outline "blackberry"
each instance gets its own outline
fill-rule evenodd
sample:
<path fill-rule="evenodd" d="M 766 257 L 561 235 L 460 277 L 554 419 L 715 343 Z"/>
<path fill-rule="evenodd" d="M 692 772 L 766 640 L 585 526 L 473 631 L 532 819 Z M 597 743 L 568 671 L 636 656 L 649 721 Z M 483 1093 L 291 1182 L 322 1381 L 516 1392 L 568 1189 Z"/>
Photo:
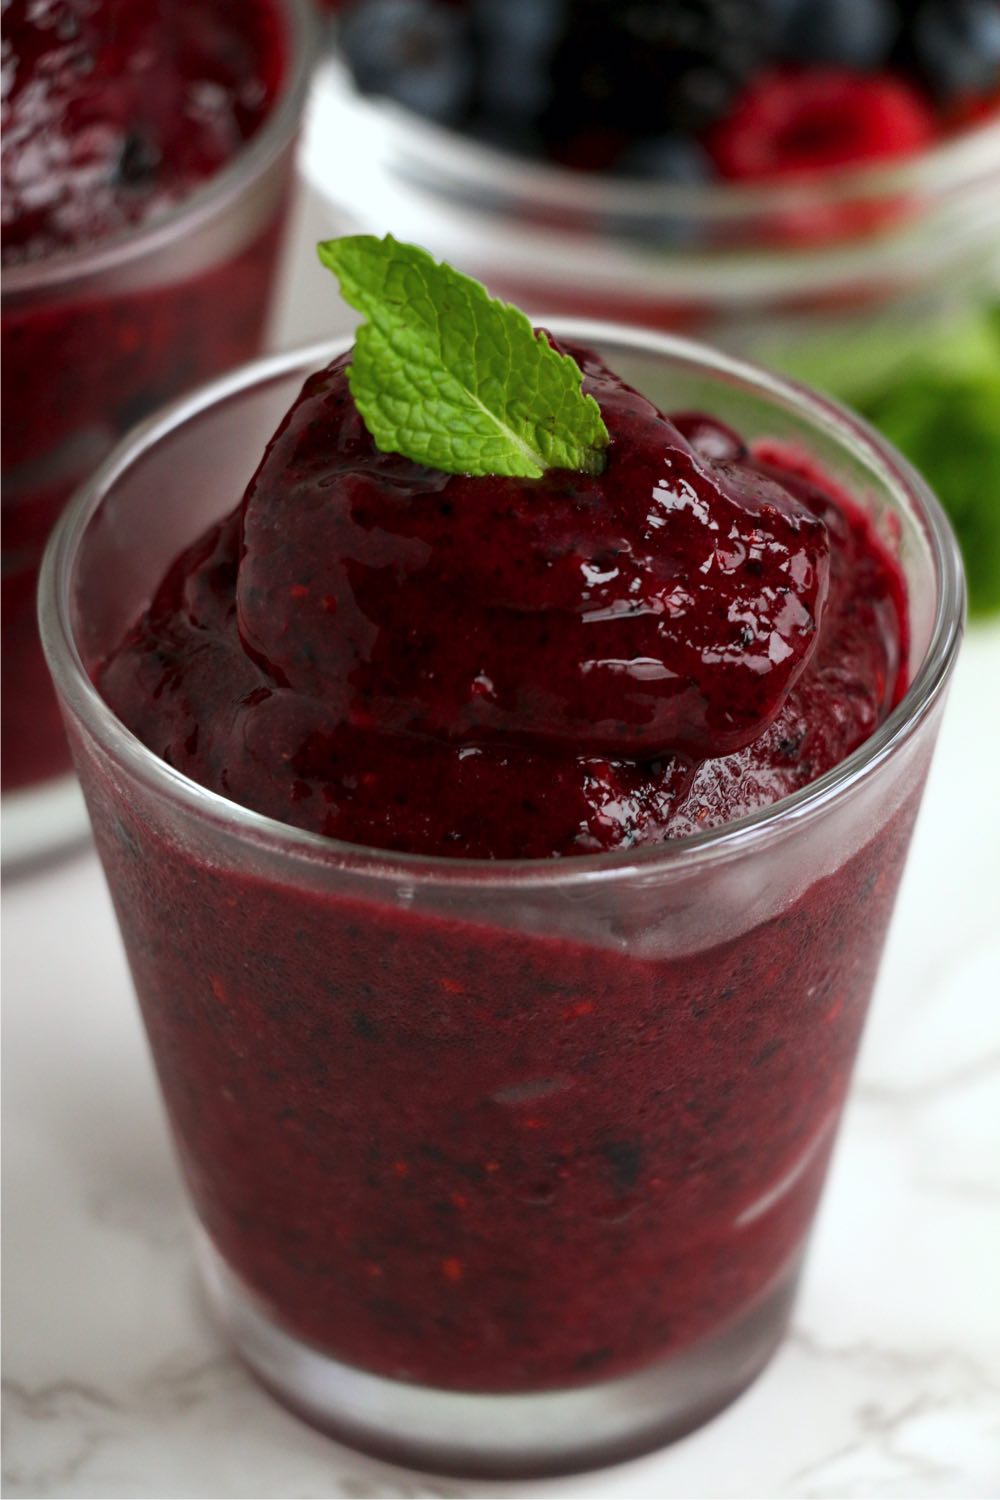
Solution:
<path fill-rule="evenodd" d="M 485 126 L 502 135 L 505 128 L 516 134 L 535 126 L 546 106 L 550 93 L 549 73 L 553 51 L 565 23 L 567 0 L 470 0 L 471 31 L 476 55 L 476 114 Z"/>
<path fill-rule="evenodd" d="M 567 5 L 563 31 L 555 47 L 551 69 L 551 96 L 542 122 L 544 137 L 564 156 L 577 138 L 605 134 L 615 155 L 626 138 L 699 132 L 723 116 L 767 54 L 770 28 L 762 20 L 759 0 L 602 0 L 573 0 Z"/>
<path fill-rule="evenodd" d="M 714 173 L 713 162 L 699 142 L 688 137 L 669 135 L 637 139 L 628 144 L 612 167 L 616 174 L 628 178 L 693 187 L 710 179 Z M 685 247 L 697 242 L 700 232 L 698 225 L 690 216 L 674 211 L 650 214 L 648 210 L 639 215 L 618 213 L 608 216 L 605 222 L 608 232 L 660 247 Z"/>

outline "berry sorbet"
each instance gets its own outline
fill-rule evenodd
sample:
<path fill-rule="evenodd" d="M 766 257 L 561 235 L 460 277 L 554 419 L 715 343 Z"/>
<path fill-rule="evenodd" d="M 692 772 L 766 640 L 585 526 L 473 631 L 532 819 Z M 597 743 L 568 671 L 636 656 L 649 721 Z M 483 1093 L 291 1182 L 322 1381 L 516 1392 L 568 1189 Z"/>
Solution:
<path fill-rule="evenodd" d="M 184 388 L 257 352 L 277 250 L 300 68 L 294 9 L 282 0 L 247 0 L 237 8 L 218 0 L 193 5 L 171 0 L 63 0 L 43 5 L 13 0 L 4 7 L 2 184 L 3 340 L 4 639 L 5 715 L 3 770 L 5 792 L 36 785 L 68 769 L 69 762 L 34 625 L 34 595 L 41 550 L 66 497 L 109 451 L 124 430 Z M 245 157 L 245 182 L 233 174 Z M 273 130 L 272 117 L 293 115 Z"/>
<path fill-rule="evenodd" d="M 97 785 L 95 818 L 177 1138 L 200 1215 L 227 1267 L 284 1329 L 351 1366 L 441 1388 L 509 1394 L 611 1379 L 673 1356 L 743 1319 L 793 1280 L 828 1158 L 915 807 L 909 796 L 870 842 L 827 868 L 770 921 L 727 932 L 710 914 L 730 897 L 704 891 L 688 947 L 655 924 L 691 925 L 681 910 L 616 898 L 596 941 L 544 929 L 512 934 L 479 919 L 308 892 L 181 851 Z M 240 505 L 176 559 L 144 613 L 95 674 L 108 705 L 158 758 L 226 798 L 303 830 L 409 854 L 533 860 L 572 869 L 576 856 L 665 845 L 771 805 L 839 764 L 881 724 L 905 691 L 909 615 L 903 573 L 865 511 L 793 449 L 743 439 L 709 414 L 664 414 L 587 350 L 572 348 L 610 432 L 606 470 L 595 478 L 556 469 L 535 480 L 448 475 L 376 449 L 350 395 L 346 354 L 309 379 L 269 445 Z"/>
<path fill-rule="evenodd" d="M 353 351 L 280 356 L 204 391 L 122 446 L 115 471 L 83 492 L 48 549 L 42 584 L 42 630 L 200 1233 L 202 1267 L 213 1306 L 244 1360 L 286 1403 L 344 1439 L 393 1459 L 464 1474 L 551 1474 L 629 1456 L 690 1431 L 732 1401 L 765 1365 L 786 1330 L 960 636 L 963 595 L 955 546 L 929 492 L 883 443 L 820 398 L 695 346 L 595 325 L 558 330 L 549 349 L 521 315 L 415 247 L 354 236 L 319 248 L 363 318 Z"/>
<path fill-rule="evenodd" d="M 586 351 L 574 350 L 611 433 L 608 466 L 599 477 L 554 470 L 534 481 L 446 474 L 376 450 L 347 387 L 348 354 L 310 379 L 273 439 L 240 507 L 175 562 L 148 611 L 102 672 L 101 688 L 124 721 L 170 766 L 257 812 L 348 842 L 424 854 L 490 858 L 541 857 L 627 848 L 718 826 L 788 795 L 839 763 L 870 735 L 903 694 L 907 638 L 905 591 L 899 570 L 861 510 L 795 457 L 763 443 L 750 452 L 735 432 L 696 412 L 667 418 Z"/>

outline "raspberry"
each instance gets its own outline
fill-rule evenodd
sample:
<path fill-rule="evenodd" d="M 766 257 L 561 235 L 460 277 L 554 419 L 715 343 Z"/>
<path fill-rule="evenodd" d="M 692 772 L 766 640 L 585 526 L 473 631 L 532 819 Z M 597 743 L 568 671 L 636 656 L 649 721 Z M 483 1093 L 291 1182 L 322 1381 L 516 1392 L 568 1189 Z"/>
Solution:
<path fill-rule="evenodd" d="M 760 76 L 744 94 L 731 113 L 710 132 L 706 142 L 722 176 L 732 179 L 754 181 L 820 173 L 843 167 L 908 155 L 927 147 L 936 137 L 933 115 L 917 93 L 906 83 L 888 75 L 862 76 L 836 69 L 774 71 Z"/>

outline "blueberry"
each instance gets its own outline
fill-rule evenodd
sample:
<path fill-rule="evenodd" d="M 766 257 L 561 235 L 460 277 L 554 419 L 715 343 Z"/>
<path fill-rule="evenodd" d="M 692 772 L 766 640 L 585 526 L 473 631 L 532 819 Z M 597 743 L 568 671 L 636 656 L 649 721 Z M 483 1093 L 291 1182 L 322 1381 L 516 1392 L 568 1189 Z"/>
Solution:
<path fill-rule="evenodd" d="M 774 50 L 793 12 L 800 8 L 803 0 L 760 0 L 758 15 L 758 22 L 764 43 L 769 52 Z"/>
<path fill-rule="evenodd" d="M 615 167 L 617 175 L 690 185 L 695 185 L 709 179 L 713 174 L 711 161 L 704 149 L 694 140 L 678 135 L 667 135 L 635 140 L 628 145 L 618 158 Z"/>
<path fill-rule="evenodd" d="M 948 98 L 989 93 L 1000 85 L 1000 4 L 995 0 L 925 0 L 913 17 L 909 39 L 916 65 L 930 87 L 939 97 Z"/>
<path fill-rule="evenodd" d="M 478 54 L 479 91 L 478 104 L 483 119 L 502 131 L 518 130 L 535 123 L 549 98 L 549 75 L 552 52 L 566 22 L 567 0 L 474 0 L 471 13 L 472 27 Z"/>
<path fill-rule="evenodd" d="M 549 52 L 564 29 L 568 19 L 568 0 L 473 0 L 472 9 L 473 26 L 477 34 L 487 46 L 501 47 L 522 59 L 531 59 Z"/>
<path fill-rule="evenodd" d="M 714 176 L 711 161 L 706 152 L 693 140 L 674 134 L 632 141 L 622 152 L 615 163 L 616 175 L 636 179 L 694 187 Z M 660 247 L 682 248 L 696 241 L 700 232 L 694 220 L 679 213 L 647 214 L 637 215 L 617 213 L 609 217 L 606 226 L 611 233 Z"/>
<path fill-rule="evenodd" d="M 134 127 L 125 133 L 115 169 L 118 181 L 125 189 L 144 190 L 152 187 L 162 160 L 160 151 L 154 140 L 144 131 L 138 127 Z"/>
<path fill-rule="evenodd" d="M 797 0 L 786 8 L 786 17 L 778 32 L 777 49 L 782 56 L 795 62 L 820 63 L 861 70 L 877 69 L 887 60 L 899 30 L 899 16 L 891 0 Z"/>
<path fill-rule="evenodd" d="M 359 89 L 365 93 L 388 96 L 415 112 L 443 123 L 456 123 L 462 116 L 471 100 L 474 71 L 467 20 L 461 10 L 429 0 L 357 0 L 341 19 L 339 34 L 341 46 Z"/>

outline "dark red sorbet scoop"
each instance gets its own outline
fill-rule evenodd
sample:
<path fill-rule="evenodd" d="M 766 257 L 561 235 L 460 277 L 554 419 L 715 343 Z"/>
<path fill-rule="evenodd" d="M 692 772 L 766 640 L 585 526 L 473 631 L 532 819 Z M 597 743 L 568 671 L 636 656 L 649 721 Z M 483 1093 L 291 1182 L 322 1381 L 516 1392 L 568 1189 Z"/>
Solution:
<path fill-rule="evenodd" d="M 560 470 L 535 481 L 449 475 L 375 448 L 349 392 L 347 354 L 310 378 L 269 444 L 241 504 L 175 560 L 146 611 L 97 675 L 101 690 L 126 724 L 163 760 L 233 801 L 301 828 L 354 844 L 470 859 L 543 858 L 634 847 L 717 827 L 787 797 L 841 761 L 872 733 L 906 688 L 906 605 L 903 578 L 865 511 L 799 456 L 744 441 L 710 414 L 686 411 L 669 420 L 586 351 L 574 351 L 611 434 L 607 465 L 596 478 Z"/>
<path fill-rule="evenodd" d="M 381 734 L 414 736 L 461 745 L 496 744 L 649 760 L 670 754 L 699 759 L 731 753 L 751 743 L 774 720 L 813 651 L 828 584 L 830 542 L 823 519 L 774 480 L 735 462 L 709 462 L 658 409 L 585 351 L 573 349 L 611 436 L 606 471 L 597 477 L 552 470 L 539 480 L 447 475 L 377 451 L 349 395 L 346 355 L 310 380 L 270 445 L 243 503 L 243 551 L 237 588 L 239 630 L 245 647 L 276 685 L 324 702 L 333 720 Z"/>

